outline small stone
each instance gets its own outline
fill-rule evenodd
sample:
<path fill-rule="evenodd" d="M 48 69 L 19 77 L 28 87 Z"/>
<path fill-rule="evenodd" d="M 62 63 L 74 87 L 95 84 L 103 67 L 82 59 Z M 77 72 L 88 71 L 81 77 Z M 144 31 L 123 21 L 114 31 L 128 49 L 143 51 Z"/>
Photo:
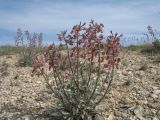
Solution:
<path fill-rule="evenodd" d="M 155 109 L 150 109 L 152 113 L 156 114 L 157 110 Z"/>
<path fill-rule="evenodd" d="M 160 120 L 156 117 L 154 117 L 153 120 Z"/>
<path fill-rule="evenodd" d="M 96 120 L 105 120 L 105 118 L 103 116 L 99 115 L 97 115 L 96 118 Z"/>
<path fill-rule="evenodd" d="M 160 120 L 160 109 L 157 113 L 157 115 L 159 118 Z"/>
<path fill-rule="evenodd" d="M 31 120 L 31 116 L 27 115 L 26 115 L 21 118 L 24 120 Z"/>
<path fill-rule="evenodd" d="M 127 76 L 128 74 L 125 70 L 124 72 L 123 70 L 122 75 Z"/>
<path fill-rule="evenodd" d="M 148 105 L 147 103 L 148 107 L 155 109 L 160 109 L 160 107 L 159 103 L 148 103 Z"/>
<path fill-rule="evenodd" d="M 107 120 L 116 120 L 115 116 L 113 112 L 111 112 Z"/>
<path fill-rule="evenodd" d="M 140 106 L 138 106 L 137 109 L 134 110 L 134 112 L 136 116 L 137 117 L 141 120 L 146 120 L 143 116 L 143 108 Z"/>
<path fill-rule="evenodd" d="M 154 94 L 150 95 L 156 100 L 158 97 L 158 95 Z"/>
<path fill-rule="evenodd" d="M 117 117 L 128 118 L 128 114 L 122 111 L 115 111 L 115 116 Z"/>
<path fill-rule="evenodd" d="M 160 90 L 154 90 L 153 93 L 157 95 L 158 94 L 160 94 Z"/>
<path fill-rule="evenodd" d="M 160 88 L 155 86 L 151 88 L 155 89 L 153 90 L 156 90 Z"/>
<path fill-rule="evenodd" d="M 145 72 L 143 71 L 137 71 L 136 74 L 139 78 L 140 77 L 145 76 Z"/>

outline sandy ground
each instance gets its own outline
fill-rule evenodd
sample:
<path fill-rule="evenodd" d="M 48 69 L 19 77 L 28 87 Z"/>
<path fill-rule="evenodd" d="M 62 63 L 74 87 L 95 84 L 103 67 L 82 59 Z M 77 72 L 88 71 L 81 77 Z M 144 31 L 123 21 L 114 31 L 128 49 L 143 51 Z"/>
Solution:
<path fill-rule="evenodd" d="M 126 51 L 121 54 L 121 64 L 116 72 L 112 86 L 112 88 L 106 99 L 102 105 L 100 106 L 103 110 L 102 114 L 104 118 L 100 119 L 111 120 L 160 120 L 160 63 L 154 62 L 155 58 L 151 56 L 143 55 L 138 52 Z M 2 68 L 4 60 L 8 66 L 7 72 L 5 74 L 2 70 L 0 74 L 0 120 L 49 120 L 49 118 L 38 117 L 37 114 L 40 114 L 52 106 L 53 106 L 54 102 L 51 102 L 52 97 L 46 91 L 45 83 L 42 77 L 31 76 L 32 67 L 21 67 L 17 66 L 17 62 L 19 58 L 18 55 L 8 55 L 6 56 L 0 56 L 0 70 Z"/>

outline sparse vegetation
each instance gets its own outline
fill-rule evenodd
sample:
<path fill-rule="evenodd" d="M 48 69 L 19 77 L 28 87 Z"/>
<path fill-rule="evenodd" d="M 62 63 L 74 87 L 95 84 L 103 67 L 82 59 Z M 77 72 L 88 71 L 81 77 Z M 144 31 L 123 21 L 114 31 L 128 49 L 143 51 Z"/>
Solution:
<path fill-rule="evenodd" d="M 127 60 L 127 58 L 126 60 L 125 58 L 121 60 L 121 64 L 124 66 L 128 66 L 129 64 Z"/>
<path fill-rule="evenodd" d="M 3 108 L 0 107 L 0 113 L 6 114 L 5 119 L 8 119 L 8 114 L 15 111 L 15 119 L 19 119 L 18 115 L 23 115 L 22 119 L 27 119 L 31 118 L 43 120 L 45 119 L 62 120 L 98 120 L 114 118 L 119 119 L 149 119 L 146 117 L 150 116 L 150 119 L 160 119 L 159 107 L 160 91 L 159 85 L 160 81 L 160 53 L 160 40 L 156 35 L 152 28 L 148 26 L 148 32 L 146 40 L 147 42 L 141 45 L 131 45 L 120 49 L 120 45 L 119 41 L 121 36 L 112 33 L 105 39 L 103 32 L 103 24 L 98 24 L 91 20 L 89 26 L 81 23 L 74 26 L 72 30 L 68 35 L 66 31 L 57 34 L 61 44 L 57 45 L 52 44 L 46 48 L 42 47 L 42 38 L 36 33 L 32 35 L 27 31 L 23 33 L 19 28 L 16 39 L 16 46 L 0 46 L 0 97 L 0 104 L 4 104 Z M 41 79 L 41 75 L 44 77 L 46 84 L 44 85 Z M 31 77 L 31 65 L 33 65 L 33 72 Z M 24 110 L 28 116 L 24 117 Z M 4 118 L 4 116 L 0 114 L 0 119 Z M 120 51 L 122 56 L 119 58 Z M 18 66 L 15 65 L 18 60 Z M 29 66 L 27 67 L 19 67 L 21 66 Z M 35 73 L 38 76 L 34 76 Z M 13 104 L 9 104 L 10 101 Z M 7 111 L 6 113 L 2 111 Z"/>
<path fill-rule="evenodd" d="M 139 69 L 139 70 L 143 70 L 143 71 L 147 70 L 148 67 L 147 66 L 146 62 L 144 63 L 142 63 L 140 68 Z"/>
<path fill-rule="evenodd" d="M 148 43 L 146 45 L 141 51 L 143 53 L 152 53 L 152 54 L 156 53 L 160 53 L 160 41 L 157 35 L 156 30 L 155 32 L 151 26 L 148 26 L 147 29 L 148 29 L 148 33 L 146 33 Z"/>
<path fill-rule="evenodd" d="M 19 54 L 22 49 L 22 47 L 8 46 L 0 46 L 0 56 L 8 55 Z"/>
<path fill-rule="evenodd" d="M 33 73 L 39 75 L 43 75 L 49 89 L 52 93 L 56 100 L 57 113 L 62 119 L 67 120 L 95 120 L 99 112 L 97 107 L 105 98 L 111 87 L 112 82 L 114 78 L 114 72 L 117 67 L 118 69 L 118 64 L 120 60 L 119 56 L 120 48 L 120 43 L 119 45 L 120 37 L 117 33 L 113 35 L 112 31 L 111 34 L 107 39 L 107 45 L 102 44 L 103 38 L 103 24 L 98 24 L 91 20 L 89 27 L 81 23 L 73 27 L 71 32 L 67 36 L 67 32 L 63 32 L 58 35 L 59 40 L 62 41 L 62 44 L 66 45 L 67 51 L 66 55 L 62 54 L 61 45 L 57 48 L 53 45 L 49 46 L 44 54 L 43 58 L 38 59 L 38 58 L 34 61 L 33 68 Z M 49 69 L 52 70 L 52 75 L 50 79 L 44 70 L 44 63 L 48 63 Z M 52 80 L 51 85 L 49 80 Z M 61 67 L 62 64 L 66 66 Z M 101 70 L 105 70 L 102 73 Z"/>
<path fill-rule="evenodd" d="M 18 28 L 17 33 L 17 35 L 15 40 L 16 46 L 20 46 L 22 47 L 22 51 L 20 53 L 21 57 L 20 55 L 19 65 L 22 66 L 31 66 L 33 61 L 34 60 L 36 55 L 38 51 L 37 50 L 42 47 L 42 43 L 43 39 L 42 41 L 43 37 L 42 39 L 42 33 L 39 34 L 35 33 L 34 32 L 33 37 L 31 33 L 28 32 L 30 31 L 25 31 L 23 35 L 23 33 L 20 28 L 19 30 Z"/>
<path fill-rule="evenodd" d="M 160 54 L 160 40 L 158 39 L 157 39 L 152 43 L 154 47 L 155 48 L 157 53 L 159 52 Z"/>
<path fill-rule="evenodd" d="M 9 65 L 5 62 L 7 61 L 3 61 L 1 65 L 0 66 L 0 71 L 1 75 L 0 76 L 3 77 L 8 76 L 9 75 L 8 71 L 8 67 Z"/>
<path fill-rule="evenodd" d="M 150 45 L 146 45 L 144 44 L 142 45 L 129 45 L 127 48 L 128 50 L 135 51 L 144 49 L 148 47 Z"/>

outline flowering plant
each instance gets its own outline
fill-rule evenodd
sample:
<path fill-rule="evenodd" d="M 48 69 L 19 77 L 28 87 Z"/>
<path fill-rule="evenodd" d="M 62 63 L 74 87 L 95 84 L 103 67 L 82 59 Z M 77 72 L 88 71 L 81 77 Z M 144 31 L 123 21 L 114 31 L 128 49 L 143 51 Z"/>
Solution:
<path fill-rule="evenodd" d="M 17 47 L 19 46 L 23 48 L 23 50 L 21 52 L 21 57 L 20 62 L 19 60 L 21 66 L 31 66 L 34 58 L 35 55 L 36 57 L 37 50 L 35 49 L 40 48 L 42 47 L 43 35 L 42 33 L 36 34 L 38 33 L 34 33 L 33 36 L 28 32 L 30 31 L 26 31 L 23 33 L 21 29 L 18 29 L 17 31 L 17 35 L 15 39 L 15 43 Z"/>
<path fill-rule="evenodd" d="M 33 73 L 39 75 L 43 75 L 46 81 L 48 87 L 57 101 L 57 109 L 58 113 L 62 118 L 60 119 L 71 120 L 94 120 L 98 112 L 97 107 L 105 98 L 113 80 L 113 77 L 115 68 L 118 68 L 118 64 L 120 61 L 119 55 L 120 49 L 120 37 L 117 33 L 113 34 L 111 30 L 111 35 L 108 36 L 106 41 L 104 40 L 103 31 L 104 25 L 96 23 L 92 20 L 87 27 L 85 23 L 84 24 L 80 23 L 80 24 L 74 26 L 69 34 L 65 31 L 58 34 L 58 38 L 61 43 L 58 47 L 54 45 L 50 45 L 44 53 L 42 57 L 37 57 L 33 63 Z M 49 73 L 45 71 L 45 64 L 47 64 L 49 69 L 51 72 Z M 63 51 L 62 47 L 64 44 L 67 49 Z M 49 76 L 53 77 L 52 80 Z"/>

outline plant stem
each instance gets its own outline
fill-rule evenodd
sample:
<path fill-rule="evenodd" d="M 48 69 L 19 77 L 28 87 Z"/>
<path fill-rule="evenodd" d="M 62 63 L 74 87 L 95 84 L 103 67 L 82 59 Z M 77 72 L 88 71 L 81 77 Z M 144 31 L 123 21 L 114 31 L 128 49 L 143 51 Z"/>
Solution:
<path fill-rule="evenodd" d="M 69 103 L 70 103 L 70 100 L 67 94 L 67 93 L 64 88 L 65 85 L 64 84 L 61 80 L 60 75 L 56 72 L 58 71 L 54 70 L 55 74 L 57 74 L 57 77 L 59 81 L 64 94 Z"/>
<path fill-rule="evenodd" d="M 77 72 L 76 70 L 77 74 L 76 76 L 77 78 L 77 85 L 78 89 L 77 87 L 79 93 L 79 71 L 78 73 L 79 69 L 79 47 L 78 43 L 79 45 L 78 40 L 78 36 L 77 38 L 77 43 L 76 41 L 77 46 L 76 44 L 77 54 L 77 64 L 76 68 Z"/>
<path fill-rule="evenodd" d="M 96 102 L 96 106 L 97 105 L 104 99 L 106 95 L 109 90 L 110 87 L 113 80 L 114 72 L 115 65 L 114 60 L 114 51 L 113 54 L 113 59 L 112 60 L 113 64 L 112 65 L 111 78 L 106 89 L 104 94 L 103 95 L 99 100 L 100 101 Z"/>
<path fill-rule="evenodd" d="M 67 52 L 69 63 L 69 65 L 72 75 L 74 74 L 72 67 L 70 56 L 69 49 L 67 42 L 65 43 L 67 48 Z M 76 81 L 74 80 L 76 79 L 72 79 L 77 87 L 78 88 L 78 85 Z M 78 90 L 79 89 L 77 89 L 77 90 Z"/>
<path fill-rule="evenodd" d="M 96 82 L 94 88 L 89 100 L 92 100 L 90 99 L 94 96 L 97 86 L 100 76 L 100 62 L 101 64 L 100 57 L 100 45 L 98 45 L 99 50 L 98 59 L 98 63 L 99 61 L 98 66 L 98 68 Z"/>
<path fill-rule="evenodd" d="M 87 87 L 89 84 L 91 79 L 91 75 L 93 67 L 93 63 L 92 65 L 93 60 L 92 60 L 90 60 L 90 68 L 89 75 L 89 79 L 87 83 Z M 93 51 L 92 54 L 91 59 L 92 59 L 93 55 Z"/>
<path fill-rule="evenodd" d="M 55 99 L 56 97 L 56 93 L 53 89 L 51 85 L 48 83 L 48 79 L 47 75 L 43 74 L 43 76 L 47 84 L 50 89 L 54 94 Z"/>

